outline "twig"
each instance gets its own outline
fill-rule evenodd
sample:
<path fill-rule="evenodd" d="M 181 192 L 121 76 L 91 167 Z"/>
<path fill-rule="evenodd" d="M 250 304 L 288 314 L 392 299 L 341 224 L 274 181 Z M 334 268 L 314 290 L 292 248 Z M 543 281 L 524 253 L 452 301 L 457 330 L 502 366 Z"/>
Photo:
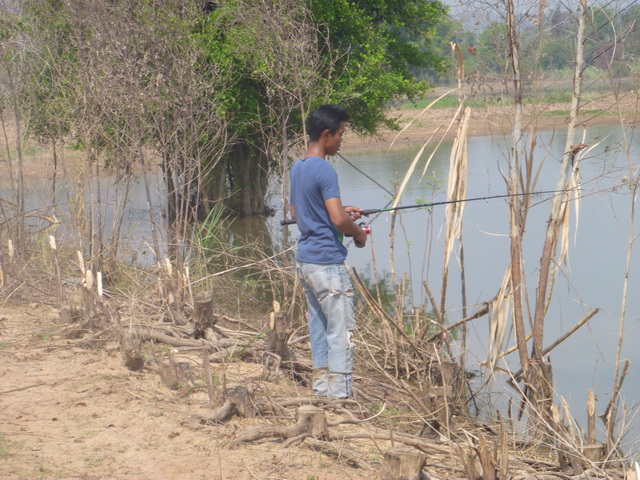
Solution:
<path fill-rule="evenodd" d="M 550 345 L 543 350 L 542 356 L 546 355 L 561 343 L 564 341 L 600 311 L 597 307 L 588 314 L 569 330 Z M 524 370 L 520 369 L 514 374 L 513 374 L 512 378 L 517 380 L 522 374 Z"/>
<path fill-rule="evenodd" d="M 428 338 L 426 342 L 432 342 L 444 333 L 446 333 L 472 320 L 482 317 L 488 313 L 488 305 L 486 304 L 476 312 L 452 324 L 441 330 L 441 332 L 435 334 Z M 427 333 L 426 329 L 423 335 Z"/>
<path fill-rule="evenodd" d="M 46 385 L 46 383 L 44 382 L 43 382 L 31 385 L 13 389 L 0 392 L 0 394 L 5 394 L 26 390 L 32 388 L 38 387 L 39 386 Z"/>

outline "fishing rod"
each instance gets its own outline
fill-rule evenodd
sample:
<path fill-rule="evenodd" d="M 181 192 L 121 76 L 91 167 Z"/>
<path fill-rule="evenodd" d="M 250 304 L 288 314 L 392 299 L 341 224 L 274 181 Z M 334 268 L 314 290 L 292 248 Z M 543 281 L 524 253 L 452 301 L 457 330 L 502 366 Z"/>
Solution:
<path fill-rule="evenodd" d="M 406 206 L 394 207 L 387 208 L 362 210 L 359 214 L 366 216 L 371 214 L 392 211 L 415 208 L 426 208 L 436 206 L 459 203 L 483 200 L 489 200 L 503 198 L 522 196 L 527 196 L 552 193 L 565 193 L 571 190 L 555 190 L 553 191 L 542 191 L 523 193 L 498 195 L 472 198 L 428 203 L 423 203 Z M 289 219 L 280 221 L 281 226 L 296 224 L 296 219 Z"/>

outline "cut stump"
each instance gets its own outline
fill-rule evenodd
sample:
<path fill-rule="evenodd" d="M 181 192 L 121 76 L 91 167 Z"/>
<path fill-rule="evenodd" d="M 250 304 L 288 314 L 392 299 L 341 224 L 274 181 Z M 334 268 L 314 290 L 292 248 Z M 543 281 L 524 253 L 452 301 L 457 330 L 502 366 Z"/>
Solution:
<path fill-rule="evenodd" d="M 381 476 L 381 480 L 420 480 L 424 478 L 422 470 L 426 461 L 426 456 L 420 451 L 411 447 L 395 447 L 390 449 L 385 453 L 384 460 L 384 468 Z"/>
<path fill-rule="evenodd" d="M 310 405 L 305 405 L 297 408 L 297 424 L 303 426 L 305 432 L 310 434 L 314 438 L 326 438 L 328 435 L 328 429 L 325 411 L 321 408 Z"/>

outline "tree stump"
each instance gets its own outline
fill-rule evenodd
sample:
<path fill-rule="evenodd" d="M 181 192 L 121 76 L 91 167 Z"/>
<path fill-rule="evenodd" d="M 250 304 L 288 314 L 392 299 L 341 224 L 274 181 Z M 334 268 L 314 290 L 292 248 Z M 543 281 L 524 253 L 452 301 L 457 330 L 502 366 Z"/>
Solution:
<path fill-rule="evenodd" d="M 459 405 L 464 396 L 465 388 L 465 373 L 456 362 L 445 361 L 441 363 L 441 374 L 440 378 L 442 386 L 447 386 L 452 388 L 452 401 L 455 405 Z"/>
<path fill-rule="evenodd" d="M 326 438 L 328 435 L 328 429 L 325 411 L 321 408 L 310 405 L 303 405 L 297 409 L 296 415 L 297 419 L 297 424 L 303 426 L 306 433 L 309 433 L 314 438 Z"/>
<path fill-rule="evenodd" d="M 450 386 L 443 386 L 441 387 L 434 387 L 427 397 L 426 400 L 426 404 L 434 419 L 430 422 L 431 427 L 438 432 L 442 432 L 450 425 L 453 414 L 453 388 Z"/>
<path fill-rule="evenodd" d="M 141 355 L 139 347 L 133 339 L 131 335 L 125 331 L 121 331 L 119 336 L 120 350 L 122 357 L 127 368 L 132 371 L 140 371 L 144 366 L 144 360 Z"/>
<path fill-rule="evenodd" d="M 588 444 L 595 444 L 596 439 L 595 426 L 595 417 L 596 403 L 595 396 L 591 388 L 588 392 L 587 413 L 588 413 L 587 436 L 587 440 Z"/>
<path fill-rule="evenodd" d="M 542 360 L 538 360 L 531 358 L 525 380 L 527 397 L 529 405 L 528 432 L 532 438 L 545 444 L 553 444 L 555 435 L 551 426 L 555 423 L 552 416 L 553 382 L 552 367 L 549 362 Z"/>
<path fill-rule="evenodd" d="M 449 361 L 445 361 L 440 364 L 441 374 L 441 385 L 446 386 L 453 386 L 455 382 L 457 374 L 457 363 Z"/>
<path fill-rule="evenodd" d="M 422 470 L 426 462 L 426 456 L 420 451 L 411 447 L 395 447 L 390 449 L 385 453 L 384 460 L 384 466 L 380 480 L 420 480 L 424 478 Z"/>
<path fill-rule="evenodd" d="M 289 329 L 290 321 L 286 312 L 280 310 L 279 302 L 273 302 L 274 311 L 270 313 L 269 322 L 270 330 L 266 340 L 265 353 L 265 369 L 263 379 L 268 379 L 271 370 L 275 370 L 275 382 L 278 383 L 278 373 L 283 363 L 291 368 L 295 378 L 296 374 L 295 356 L 287 344 L 290 337 L 291 333 Z"/>
<path fill-rule="evenodd" d="M 190 369 L 190 364 L 187 362 L 177 362 L 171 352 L 169 352 L 167 364 L 161 362 L 158 366 L 158 372 L 162 382 L 172 390 L 178 390 L 186 388 L 193 385 L 193 376 Z"/>
<path fill-rule="evenodd" d="M 227 394 L 227 399 L 232 402 L 235 406 L 236 413 L 242 417 L 254 417 L 256 414 L 256 409 L 252 400 L 250 392 L 248 388 L 243 386 L 236 386 L 236 387 L 228 389 Z"/>
<path fill-rule="evenodd" d="M 278 302 L 273 302 L 274 310 L 270 315 L 269 322 L 270 330 L 266 344 L 266 351 L 273 353 L 279 356 L 282 361 L 294 360 L 295 358 L 288 346 L 288 342 L 290 335 L 288 326 L 289 324 L 286 312 L 280 310 L 280 306 Z"/>
<path fill-rule="evenodd" d="M 213 313 L 213 299 L 211 293 L 200 293 L 194 299 L 194 308 L 192 320 L 194 334 L 194 338 L 201 338 L 205 336 L 205 331 L 208 329 L 213 329 L 217 320 Z"/>
<path fill-rule="evenodd" d="M 296 423 L 292 425 L 282 426 L 273 426 L 253 428 L 238 436 L 233 443 L 238 443 L 254 441 L 262 438 L 273 437 L 284 439 L 310 437 L 321 440 L 329 437 L 329 433 L 325 413 L 323 409 L 310 405 L 305 405 L 298 408 L 296 412 Z"/>

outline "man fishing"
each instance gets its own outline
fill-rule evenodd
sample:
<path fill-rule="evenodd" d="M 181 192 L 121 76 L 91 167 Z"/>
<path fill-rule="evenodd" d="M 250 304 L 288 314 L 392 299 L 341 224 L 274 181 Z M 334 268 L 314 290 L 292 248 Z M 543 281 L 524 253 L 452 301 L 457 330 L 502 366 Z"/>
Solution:
<path fill-rule="evenodd" d="M 313 110 L 306 123 L 309 140 L 308 150 L 293 165 L 290 175 L 290 209 L 300 231 L 297 255 L 297 274 L 303 285 L 307 302 L 313 373 L 312 388 L 314 395 L 340 398 L 351 397 L 354 389 L 352 377 L 354 350 L 352 335 L 355 323 L 353 288 L 345 263 L 347 249 L 342 243 L 343 235 L 353 236 L 356 247 L 362 248 L 366 245 L 367 234 L 354 220 L 360 218 L 362 209 L 351 206 L 344 207 L 341 200 L 337 174 L 333 166 L 326 161 L 326 155 L 335 155 L 339 150 L 349 117 L 345 109 L 337 105 L 325 105 Z"/>

